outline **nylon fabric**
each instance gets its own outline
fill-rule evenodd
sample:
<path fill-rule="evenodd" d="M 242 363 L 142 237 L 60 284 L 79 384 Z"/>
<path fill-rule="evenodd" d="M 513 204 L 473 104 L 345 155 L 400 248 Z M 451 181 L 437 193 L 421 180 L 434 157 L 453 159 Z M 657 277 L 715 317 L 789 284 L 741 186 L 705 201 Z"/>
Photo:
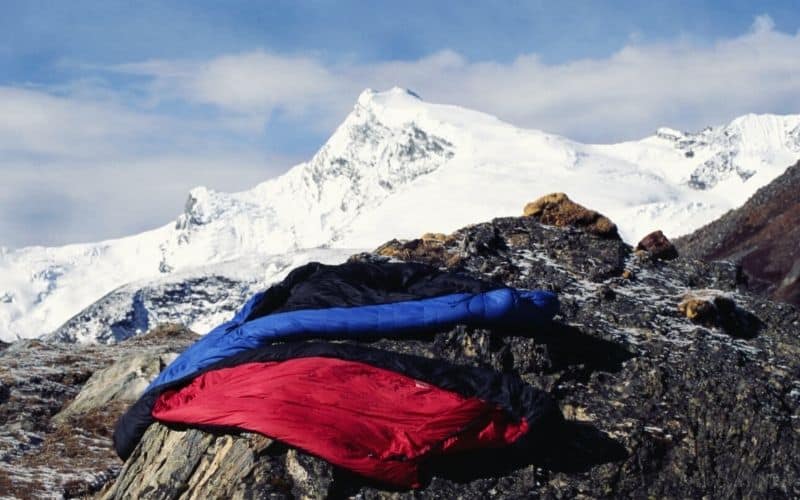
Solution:
<path fill-rule="evenodd" d="M 512 420 L 525 420 L 528 424 L 528 431 L 513 444 L 524 449 L 533 445 L 563 420 L 557 404 L 548 394 L 525 383 L 516 374 L 506 374 L 479 367 L 455 365 L 445 361 L 386 351 L 348 342 L 336 342 L 309 341 L 280 343 L 242 352 L 235 356 L 224 359 L 207 368 L 203 373 L 253 362 L 272 362 L 313 357 L 320 357 L 359 362 L 394 372 L 460 395 L 466 398 L 476 398 L 501 408 Z M 166 390 L 176 390 L 190 383 L 194 377 L 187 377 L 147 392 L 121 416 L 116 425 L 113 438 L 117 454 L 123 459 L 128 459 L 147 429 L 154 421 L 151 413 L 158 397 Z"/>
<path fill-rule="evenodd" d="M 481 327 L 537 327 L 550 320 L 557 310 L 558 302 L 554 294 L 542 291 L 522 291 L 503 288 L 476 294 L 454 294 L 426 299 L 370 306 L 302 310 L 268 315 L 238 324 L 235 319 L 216 328 L 187 349 L 163 371 L 149 386 L 148 390 L 196 373 L 220 360 L 274 341 L 295 338 L 331 338 L 397 337 L 445 329 L 460 324 Z M 246 317 L 247 310 L 243 310 L 236 318 Z"/>
<path fill-rule="evenodd" d="M 559 309 L 557 296 L 547 291 L 517 290 L 422 264 L 349 262 L 335 267 L 312 263 L 293 270 L 283 281 L 251 297 L 231 320 L 219 325 L 178 356 L 149 386 L 142 397 L 121 416 L 114 430 L 114 447 L 121 458 L 128 459 L 156 415 L 165 421 L 239 428 L 263 432 L 364 474 L 400 485 L 418 484 L 417 469 L 408 463 L 429 452 L 439 454 L 503 444 L 528 449 L 563 419 L 551 396 L 526 384 L 517 376 L 360 346 L 357 342 L 382 337 L 396 337 L 433 333 L 461 324 L 492 329 L 531 330 L 550 321 Z M 318 397 L 304 405 L 304 414 L 315 413 L 314 426 L 329 426 L 334 434 L 315 442 L 312 431 L 303 433 L 295 426 L 303 425 L 303 414 L 291 413 L 288 393 L 297 398 Z M 416 410 L 416 396 L 406 378 L 423 385 L 434 396 L 430 405 L 422 405 L 413 432 L 391 419 Z M 363 445 L 355 456 L 349 454 L 346 443 L 356 439 L 360 428 L 382 451 Z M 375 378 L 354 374 L 347 385 L 331 366 L 354 368 Z M 279 377 L 285 387 L 271 386 L 274 376 L 287 367 L 295 368 L 288 379 Z M 256 405 L 261 411 L 249 409 L 241 402 L 269 400 L 284 395 L 272 405 Z M 380 408 L 376 414 L 355 415 L 366 408 Z M 250 397 L 235 398 L 237 391 L 254 390 Z M 232 375 L 240 372 L 249 374 L 246 383 Z M 439 429 L 454 430 L 458 432 L 427 435 Z M 205 383 L 212 389 L 195 391 Z M 516 429 L 513 440 L 507 429 Z"/>
<path fill-rule="evenodd" d="M 501 408 L 474 397 L 465 397 L 398 373 L 357 362 L 325 357 L 307 357 L 278 362 L 255 362 L 206 372 L 181 389 L 165 391 L 156 401 L 152 413 L 156 420 L 181 424 L 232 427 L 258 432 L 309 452 L 364 476 L 401 487 L 416 487 L 420 485 L 418 469 L 425 460 L 437 455 L 479 448 L 506 446 L 527 432 L 527 420 L 512 420 Z"/>

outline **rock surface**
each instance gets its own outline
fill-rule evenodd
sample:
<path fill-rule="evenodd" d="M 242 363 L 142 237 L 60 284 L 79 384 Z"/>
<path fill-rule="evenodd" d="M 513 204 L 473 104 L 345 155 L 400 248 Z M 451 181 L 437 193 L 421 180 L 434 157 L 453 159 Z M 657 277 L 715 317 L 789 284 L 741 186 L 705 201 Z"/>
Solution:
<path fill-rule="evenodd" d="M 374 347 L 519 373 L 527 382 L 552 393 L 569 422 L 547 445 L 527 456 L 504 451 L 454 457 L 449 466 L 435 471 L 423 489 L 408 491 L 390 491 L 265 437 L 247 433 L 222 434 L 153 424 L 125 466 L 108 454 L 81 470 L 82 477 L 93 471 L 94 482 L 43 484 L 43 491 L 64 495 L 89 494 L 105 484 L 101 498 L 515 498 L 634 497 L 638 498 L 745 497 L 791 498 L 800 495 L 800 318 L 797 308 L 747 294 L 734 264 L 681 259 L 663 261 L 641 256 L 619 239 L 596 236 L 586 225 L 555 227 L 541 224 L 535 217 L 508 217 L 470 226 L 448 235 L 428 235 L 418 240 L 389 242 L 374 252 L 352 256 L 358 260 L 397 259 L 421 261 L 523 288 L 545 288 L 558 292 L 563 306 L 552 327 L 534 330 L 497 331 L 462 327 L 402 341 L 383 339 L 372 342 Z M 53 370 L 57 373 L 82 373 L 77 382 L 51 403 L 45 385 L 25 386 L 29 394 L 37 391 L 44 416 L 39 418 L 43 427 L 98 367 L 123 354 L 138 354 L 149 335 L 109 347 L 86 347 L 95 351 L 71 351 L 82 371 Z M 733 332 L 720 321 L 693 321 L 678 307 L 686 297 L 707 298 L 724 297 L 721 316 L 739 319 Z M 6 484 L 39 469 L 22 453 L 0 461 Z M 28 344 L 0 352 L 0 361 L 18 358 L 55 348 Z M 0 405 L 5 416 L 20 410 L 20 385 L 10 391 L 16 406 Z M 176 349 L 179 342 L 160 346 L 161 353 Z M 95 446 L 110 446 L 107 436 Z M 22 369 L 43 364 L 31 360 Z M 110 430 L 107 418 L 98 427 Z M 46 440 L 50 429 L 37 433 Z M 112 353 L 100 363 L 101 352 Z"/>
<path fill-rule="evenodd" d="M 762 326 L 760 320 L 753 314 L 739 307 L 731 295 L 715 290 L 700 290 L 687 293 L 678 305 L 678 310 L 693 322 L 707 326 L 720 328 L 728 334 L 734 337 L 748 338 L 756 335 Z"/>
<path fill-rule="evenodd" d="M 580 227 L 593 234 L 611 238 L 619 238 L 617 227 L 610 219 L 595 211 L 571 201 L 565 193 L 552 193 L 526 205 L 523 210 L 523 215 L 535 218 L 544 224 L 559 226 L 571 226 Z"/>
<path fill-rule="evenodd" d="M 176 325 L 164 325 L 143 336 L 112 346 L 76 346 L 56 342 L 46 343 L 37 340 L 17 342 L 0 352 L 0 498 L 54 498 L 79 496 L 94 493 L 119 472 L 121 465 L 111 446 L 111 434 L 114 422 L 129 404 L 137 398 L 147 378 L 156 375 L 171 353 L 179 352 L 195 340 L 196 334 Z"/>
<path fill-rule="evenodd" d="M 664 235 L 662 231 L 658 230 L 645 236 L 637 245 L 635 249 L 638 251 L 642 251 L 646 252 L 654 258 L 664 260 L 670 260 L 678 257 L 677 250 L 670 240 Z"/>
<path fill-rule="evenodd" d="M 748 288 L 753 291 L 800 307 L 800 162 L 787 169 L 785 173 L 758 191 L 740 208 L 730 211 L 717 220 L 699 229 L 690 235 L 677 239 L 675 243 L 683 255 L 705 260 L 731 260 L 739 263 L 748 280 Z"/>
<path fill-rule="evenodd" d="M 448 468 L 436 471 L 422 490 L 388 491 L 298 451 L 252 434 L 225 435 L 153 425 L 115 482 L 107 487 L 103 498 L 285 497 L 434 498 L 607 497 L 791 497 L 800 495 L 800 362 L 800 315 L 796 309 L 742 293 L 735 265 L 678 259 L 666 262 L 641 257 L 619 239 L 599 237 L 582 228 L 544 226 L 533 217 L 520 217 L 469 226 L 450 235 L 428 235 L 420 240 L 387 242 L 374 253 L 352 256 L 356 260 L 399 259 L 420 261 L 460 270 L 519 287 L 543 287 L 559 292 L 563 310 L 552 327 L 529 331 L 494 331 L 462 327 L 406 341 L 383 339 L 372 342 L 379 348 L 518 372 L 525 380 L 554 394 L 570 423 L 548 445 L 526 457 L 504 451 L 455 457 Z M 693 322 L 678 310 L 681 300 L 694 290 L 715 290 L 714 296 L 727 296 L 738 312 L 754 321 L 740 324 L 736 335 L 713 322 Z"/>
<path fill-rule="evenodd" d="M 147 352 L 134 353 L 121 359 L 108 367 L 94 372 L 90 378 L 83 387 L 77 397 L 55 416 L 51 419 L 56 424 L 64 422 L 70 417 L 80 415 L 98 408 L 118 402 L 126 403 L 136 400 L 144 391 L 150 382 L 173 360 L 177 357 L 178 353 L 174 352 L 163 353 L 156 350 Z"/>

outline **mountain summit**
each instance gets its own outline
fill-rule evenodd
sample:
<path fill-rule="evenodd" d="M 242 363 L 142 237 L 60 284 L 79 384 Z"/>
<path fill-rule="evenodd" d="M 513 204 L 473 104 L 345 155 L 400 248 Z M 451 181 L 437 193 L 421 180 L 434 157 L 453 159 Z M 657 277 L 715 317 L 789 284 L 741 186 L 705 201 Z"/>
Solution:
<path fill-rule="evenodd" d="M 565 192 L 576 202 L 595 208 L 615 221 L 623 238 L 631 242 L 657 228 L 671 237 L 688 233 L 744 202 L 749 196 L 783 172 L 800 154 L 800 116 L 748 115 L 726 125 L 691 134 L 665 129 L 643 140 L 611 145 L 587 145 L 541 131 L 520 129 L 485 114 L 453 106 L 427 103 L 408 90 L 395 88 L 385 92 L 364 91 L 345 120 L 310 161 L 295 166 L 281 176 L 239 193 L 221 193 L 201 186 L 190 191 L 184 213 L 161 228 L 121 239 L 53 248 L 32 247 L 0 253 L 0 338 L 7 341 L 46 334 L 109 293 L 126 284 L 134 291 L 153 283 L 182 284 L 186 279 L 247 273 L 257 261 L 257 270 L 250 274 L 253 287 L 275 278 L 288 261 L 297 266 L 297 250 L 320 247 L 337 249 L 372 247 L 392 237 L 409 238 L 430 230 L 448 232 L 469 223 L 501 215 L 516 215 L 525 202 L 550 192 Z M 88 330 L 72 339 L 94 341 L 98 335 Z M 332 250 L 331 260 L 343 257 Z M 265 262 L 284 262 L 271 268 Z"/>

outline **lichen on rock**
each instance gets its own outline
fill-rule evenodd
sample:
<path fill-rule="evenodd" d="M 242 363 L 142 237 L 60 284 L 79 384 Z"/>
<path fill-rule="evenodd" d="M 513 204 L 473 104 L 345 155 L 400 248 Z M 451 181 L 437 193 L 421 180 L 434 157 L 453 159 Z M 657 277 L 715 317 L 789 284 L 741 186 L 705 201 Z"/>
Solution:
<path fill-rule="evenodd" d="M 543 224 L 551 225 L 560 227 L 571 226 L 580 228 L 592 234 L 610 238 L 619 238 L 617 227 L 611 220 L 599 213 L 574 202 L 564 193 L 552 193 L 527 204 L 523 210 L 523 216 L 535 218 Z"/>
<path fill-rule="evenodd" d="M 717 290 L 698 290 L 688 292 L 682 299 L 678 305 L 678 310 L 689 319 L 696 323 L 708 326 L 720 328 L 730 335 L 738 337 L 754 337 L 762 325 L 761 321 L 754 315 L 740 308 L 731 295 Z"/>

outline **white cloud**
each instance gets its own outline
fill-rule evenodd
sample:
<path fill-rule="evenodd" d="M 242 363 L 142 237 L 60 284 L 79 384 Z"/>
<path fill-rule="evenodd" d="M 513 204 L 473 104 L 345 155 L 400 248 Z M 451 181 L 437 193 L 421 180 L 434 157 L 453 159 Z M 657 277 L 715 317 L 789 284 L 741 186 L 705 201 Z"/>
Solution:
<path fill-rule="evenodd" d="M 125 142 L 133 135 L 149 134 L 158 127 L 158 120 L 153 117 L 137 113 L 117 104 L 96 102 L 75 98 L 60 97 L 36 90 L 0 86 L 0 151 L 8 155 L 10 151 L 35 155 L 56 155 L 68 157 L 80 157 L 90 153 L 111 154 L 121 142 Z"/>
<path fill-rule="evenodd" d="M 153 77 L 159 89 L 188 100 L 212 105 L 232 113 L 259 114 L 265 121 L 276 108 L 293 115 L 311 117 L 328 129 L 338 122 L 364 87 L 387 88 L 396 85 L 410 87 L 431 101 L 452 103 L 492 113 L 517 125 L 561 133 L 581 140 L 610 141 L 634 138 L 651 133 L 657 126 L 666 125 L 681 128 L 698 128 L 749 112 L 793 113 L 800 110 L 800 64 L 796 64 L 800 48 L 800 36 L 775 32 L 773 20 L 766 15 L 757 17 L 747 34 L 707 44 L 681 38 L 668 43 L 642 44 L 633 36 L 626 47 L 607 57 L 546 65 L 534 54 L 521 55 L 512 62 L 470 61 L 451 51 L 441 51 L 419 60 L 370 63 L 328 64 L 308 56 L 282 56 L 261 51 L 226 56 L 201 63 L 159 61 L 125 66 L 123 70 Z"/>
<path fill-rule="evenodd" d="M 37 244 L 52 245 L 120 237 L 161 226 L 174 219 L 182 210 L 189 189 L 198 185 L 206 185 L 219 190 L 235 191 L 248 188 L 276 174 L 275 165 L 290 165 L 294 159 L 265 157 L 246 152 L 241 153 L 130 155 L 126 152 L 107 159 L 73 161 L 61 158 L 47 161 L 0 160 L 0 246 L 15 247 Z"/>
<path fill-rule="evenodd" d="M 145 75 L 153 78 L 152 90 L 155 95 L 162 98 L 179 98 L 217 106 L 227 111 L 236 113 L 268 115 L 277 107 L 298 116 L 308 108 L 328 99 L 337 92 L 340 78 L 314 58 L 281 56 L 258 50 L 248 53 L 222 56 L 208 61 L 198 62 L 156 60 L 116 66 L 112 69 L 124 73 Z"/>
<path fill-rule="evenodd" d="M 174 218 L 181 210 L 188 190 L 197 185 L 206 185 L 223 190 L 242 190 L 273 176 L 298 159 L 271 155 L 248 142 L 264 123 L 236 114 L 211 121 L 195 116 L 172 116 L 164 111 L 143 109 L 134 102 L 103 92 L 90 98 L 84 85 L 71 85 L 69 93 L 59 88 L 57 93 L 35 88 L 0 87 L 0 246 L 15 247 L 34 244 L 51 245 L 116 237 L 159 226 Z"/>
<path fill-rule="evenodd" d="M 508 64 L 489 62 L 474 63 L 450 57 L 437 66 L 426 62 L 426 70 L 405 81 L 426 98 L 469 106 L 495 114 L 515 124 L 560 133 L 579 140 L 610 141 L 637 138 L 649 134 L 661 125 L 692 129 L 723 122 L 748 112 L 800 113 L 800 66 L 797 62 L 800 51 L 800 35 L 787 35 L 775 31 L 768 17 L 760 17 L 751 31 L 739 37 L 719 41 L 710 45 L 684 40 L 658 44 L 627 46 L 607 58 L 578 60 L 562 64 L 545 64 L 535 55 L 523 55 Z M 381 72 L 386 73 L 402 72 L 390 66 Z"/>
<path fill-rule="evenodd" d="M 751 28 L 754 33 L 762 33 L 769 32 L 773 30 L 775 26 L 774 20 L 768 15 L 758 15 L 755 19 Z"/>

